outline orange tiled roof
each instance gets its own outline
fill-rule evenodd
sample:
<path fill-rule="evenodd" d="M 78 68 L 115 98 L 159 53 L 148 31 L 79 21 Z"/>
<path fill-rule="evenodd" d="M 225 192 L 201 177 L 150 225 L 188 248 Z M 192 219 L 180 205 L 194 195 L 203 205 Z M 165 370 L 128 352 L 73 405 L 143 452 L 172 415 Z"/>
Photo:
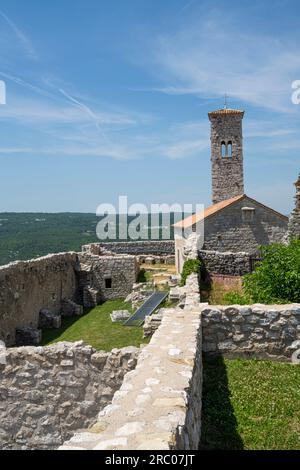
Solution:
<path fill-rule="evenodd" d="M 221 108 L 223 109 L 216 110 L 208 113 L 209 116 L 221 115 L 226 114 L 244 114 L 244 111 L 242 110 L 233 109 L 225 108 Z"/>
<path fill-rule="evenodd" d="M 226 200 L 220 202 L 212 205 L 208 207 L 202 212 L 194 214 L 174 224 L 173 227 L 178 228 L 187 228 L 192 226 L 204 218 L 204 219 L 216 213 L 234 203 L 246 197 L 252 202 L 262 207 L 271 211 L 288 222 L 288 217 L 269 207 L 251 198 L 245 194 L 242 194 Z"/>
<path fill-rule="evenodd" d="M 239 200 L 243 198 L 245 196 L 243 195 L 239 195 L 212 205 L 208 207 L 204 210 L 204 213 L 197 213 L 190 216 L 174 224 L 174 227 L 179 228 L 186 228 L 190 227 L 195 224 L 201 220 L 203 215 L 204 219 L 214 214 L 222 209 Z"/>

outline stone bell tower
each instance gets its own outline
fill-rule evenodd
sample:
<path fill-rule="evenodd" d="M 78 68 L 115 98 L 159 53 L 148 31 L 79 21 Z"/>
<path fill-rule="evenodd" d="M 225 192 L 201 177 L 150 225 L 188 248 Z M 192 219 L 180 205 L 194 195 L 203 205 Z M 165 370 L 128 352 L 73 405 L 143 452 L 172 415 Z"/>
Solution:
<path fill-rule="evenodd" d="M 299 179 L 295 182 L 296 192 L 296 197 L 295 195 L 296 204 L 294 209 L 291 214 L 289 219 L 288 232 L 288 239 L 290 240 L 296 238 L 300 238 L 300 172 L 298 178 Z"/>
<path fill-rule="evenodd" d="M 242 120 L 244 115 L 244 111 L 224 108 L 207 114 L 211 123 L 211 152 L 212 174 L 212 200 L 213 204 L 240 195 L 244 194 L 243 161 L 243 147 Z"/>

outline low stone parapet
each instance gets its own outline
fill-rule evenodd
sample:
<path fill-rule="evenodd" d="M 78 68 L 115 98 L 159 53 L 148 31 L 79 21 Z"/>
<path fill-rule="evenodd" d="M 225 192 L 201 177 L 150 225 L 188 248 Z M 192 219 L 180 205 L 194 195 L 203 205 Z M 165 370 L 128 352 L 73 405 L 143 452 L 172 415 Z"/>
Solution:
<path fill-rule="evenodd" d="M 281 360 L 291 360 L 292 351 L 291 346 L 295 341 L 300 340 L 300 304 L 273 305 L 254 304 L 254 305 L 206 306 L 202 306 L 203 339 L 203 351 L 212 354 L 220 354 L 232 357 L 243 357 L 267 358 Z"/>
<path fill-rule="evenodd" d="M 37 346 L 41 343 L 42 337 L 42 330 L 28 326 L 26 327 L 16 328 L 15 336 L 16 340 L 16 345 L 19 346 Z"/>
<path fill-rule="evenodd" d="M 201 424 L 202 364 L 201 322 L 199 309 L 170 309 L 163 317 L 161 325 L 152 338 L 150 343 L 141 350 L 136 369 L 126 374 L 124 381 L 119 391 L 115 394 L 111 405 L 107 406 L 100 414 L 97 423 L 90 429 L 85 432 L 76 433 L 71 440 L 65 443 L 60 449 L 65 450 L 79 449 L 110 450 L 172 450 L 177 449 L 196 450 L 199 444 Z"/>

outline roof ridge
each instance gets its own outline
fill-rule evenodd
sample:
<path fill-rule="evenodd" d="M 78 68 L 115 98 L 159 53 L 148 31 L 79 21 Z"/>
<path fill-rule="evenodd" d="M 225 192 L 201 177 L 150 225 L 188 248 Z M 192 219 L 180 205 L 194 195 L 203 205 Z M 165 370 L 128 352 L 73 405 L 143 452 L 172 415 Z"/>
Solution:
<path fill-rule="evenodd" d="M 288 219 L 288 217 L 256 200 L 252 198 L 245 193 L 228 199 L 227 199 L 211 205 L 204 209 L 204 211 L 200 213 L 196 213 L 181 220 L 174 224 L 173 227 L 182 228 L 186 228 L 191 226 L 195 224 L 204 218 L 205 219 L 211 216 L 228 207 L 232 204 L 246 197 L 248 199 L 273 212 L 284 219 Z"/>

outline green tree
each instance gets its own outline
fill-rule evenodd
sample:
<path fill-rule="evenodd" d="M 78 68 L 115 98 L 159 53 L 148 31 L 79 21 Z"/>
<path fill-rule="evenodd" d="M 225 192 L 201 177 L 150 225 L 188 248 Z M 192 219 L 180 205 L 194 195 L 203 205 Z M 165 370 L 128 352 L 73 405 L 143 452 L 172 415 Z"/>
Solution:
<path fill-rule="evenodd" d="M 249 274 L 244 277 L 244 292 L 251 297 L 254 302 L 272 303 L 293 302 L 300 302 L 300 239 L 292 240 L 289 245 L 275 244 L 265 246 L 261 248 L 263 257 L 262 261 L 258 263 L 253 273 Z"/>

